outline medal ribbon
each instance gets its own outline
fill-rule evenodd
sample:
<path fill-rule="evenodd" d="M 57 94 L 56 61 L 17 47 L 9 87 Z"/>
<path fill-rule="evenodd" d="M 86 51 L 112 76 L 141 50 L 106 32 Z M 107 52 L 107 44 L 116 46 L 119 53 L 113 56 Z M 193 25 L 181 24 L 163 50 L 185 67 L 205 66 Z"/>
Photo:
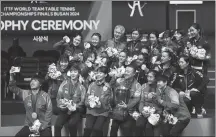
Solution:
<path fill-rule="evenodd" d="M 33 113 L 34 111 L 36 114 L 36 105 L 38 98 L 40 92 L 39 91 L 36 95 L 36 99 L 34 101 L 33 96 L 34 96 L 32 92 L 31 98 L 32 102 Z"/>

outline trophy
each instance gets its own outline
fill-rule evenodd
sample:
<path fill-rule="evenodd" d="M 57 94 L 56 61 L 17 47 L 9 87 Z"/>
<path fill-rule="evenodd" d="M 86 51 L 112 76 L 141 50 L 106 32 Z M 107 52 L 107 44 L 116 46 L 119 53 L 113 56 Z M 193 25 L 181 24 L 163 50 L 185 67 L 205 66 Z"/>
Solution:
<path fill-rule="evenodd" d="M 121 104 L 124 103 L 122 102 L 127 103 L 128 100 L 127 99 L 128 92 L 127 94 L 128 90 L 129 89 L 124 86 L 119 86 L 121 87 L 117 88 L 115 95 L 115 101 L 117 104 Z"/>

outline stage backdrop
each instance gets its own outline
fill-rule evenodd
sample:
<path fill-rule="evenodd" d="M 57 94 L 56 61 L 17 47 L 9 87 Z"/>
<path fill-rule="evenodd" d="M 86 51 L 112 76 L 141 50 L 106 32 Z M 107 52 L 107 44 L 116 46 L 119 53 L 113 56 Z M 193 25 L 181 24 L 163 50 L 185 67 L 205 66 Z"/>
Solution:
<path fill-rule="evenodd" d="M 135 27 L 143 29 L 144 32 L 149 32 L 154 30 L 163 31 L 166 29 L 166 2 L 152 1 L 154 2 L 146 1 L 120 1 L 113 1 L 112 4 L 112 21 L 113 29 L 116 25 L 120 24 L 124 26 L 125 26 L 127 32 L 132 30 Z"/>
<path fill-rule="evenodd" d="M 50 1 L 43 3 L 32 3 L 29 1 L 13 1 L 7 2 L 5 1 L 1 3 L 1 23 L 2 45 L 2 50 L 8 51 L 6 50 L 11 46 L 13 37 L 18 37 L 20 40 L 20 44 L 29 57 L 32 55 L 33 51 L 42 49 L 45 50 L 52 49 L 52 45 L 56 42 L 62 39 L 63 35 L 72 35 L 78 31 L 82 32 L 84 37 L 84 41 L 90 40 L 91 34 L 95 32 L 99 32 L 102 36 L 102 42 L 110 38 L 111 38 L 112 27 L 111 2 L 101 1 L 94 2 L 94 1 L 58 1 Z"/>

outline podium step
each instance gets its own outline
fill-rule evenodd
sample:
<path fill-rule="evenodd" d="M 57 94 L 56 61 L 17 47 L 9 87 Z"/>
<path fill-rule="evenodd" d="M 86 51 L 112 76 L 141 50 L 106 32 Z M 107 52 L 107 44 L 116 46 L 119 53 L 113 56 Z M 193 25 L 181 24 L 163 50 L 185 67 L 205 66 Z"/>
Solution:
<path fill-rule="evenodd" d="M 194 137 L 203 136 L 215 136 L 215 118 L 203 118 L 201 119 L 193 118 L 185 129 L 182 134 L 182 136 L 196 136 Z"/>

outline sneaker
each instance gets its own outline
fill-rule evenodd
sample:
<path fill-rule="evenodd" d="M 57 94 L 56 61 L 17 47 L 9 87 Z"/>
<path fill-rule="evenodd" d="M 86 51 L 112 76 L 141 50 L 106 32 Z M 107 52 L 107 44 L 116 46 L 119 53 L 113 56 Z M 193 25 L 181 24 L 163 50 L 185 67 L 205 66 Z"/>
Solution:
<path fill-rule="evenodd" d="M 192 111 L 191 113 L 194 114 L 196 113 L 195 106 L 194 108 L 193 106 Z"/>
<path fill-rule="evenodd" d="M 197 118 L 203 118 L 203 114 L 201 113 L 202 114 L 197 114 Z"/>
<path fill-rule="evenodd" d="M 202 114 L 205 115 L 207 114 L 205 109 L 202 107 Z"/>

